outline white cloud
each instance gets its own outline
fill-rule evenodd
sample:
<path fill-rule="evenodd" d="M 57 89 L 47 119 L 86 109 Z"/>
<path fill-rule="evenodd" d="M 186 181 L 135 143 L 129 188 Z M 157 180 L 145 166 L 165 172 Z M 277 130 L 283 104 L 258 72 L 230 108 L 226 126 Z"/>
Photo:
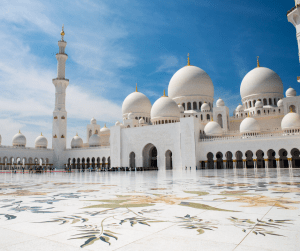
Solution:
<path fill-rule="evenodd" d="M 34 141 L 41 131 L 47 137 L 51 148 L 52 128 L 52 114 L 54 107 L 55 88 L 52 83 L 52 78 L 56 77 L 56 67 L 51 63 L 44 62 L 50 58 L 38 56 L 36 51 L 39 46 L 33 50 L 28 39 L 29 34 L 35 34 L 40 33 L 40 36 L 45 38 L 45 34 L 58 37 L 59 26 L 51 22 L 49 16 L 53 10 L 51 6 L 37 1 L 1 1 L 0 8 L 4 10 L 0 18 L 3 23 L 0 29 L 0 80 L 0 105 L 1 109 L 0 120 L 0 131 L 3 145 L 11 145 L 11 140 L 20 128 L 27 139 L 27 146 L 34 146 Z M 87 73 L 92 69 L 101 71 L 105 80 L 101 83 L 108 88 L 121 83 L 118 73 L 119 68 L 127 67 L 134 64 L 134 57 L 116 42 L 129 34 L 122 25 L 115 23 L 109 26 L 103 24 L 105 34 L 95 34 L 92 27 L 83 26 L 75 29 L 76 34 L 71 32 L 69 38 L 75 42 L 68 44 L 69 51 L 73 52 L 71 57 L 76 63 L 88 69 Z M 101 94 L 100 95 L 92 89 L 86 89 L 75 79 L 71 79 L 67 89 L 66 106 L 69 119 L 76 120 L 76 125 L 68 126 L 68 147 L 72 136 L 79 130 L 84 133 L 87 122 L 93 117 L 100 121 L 114 122 L 121 119 L 121 107 Z M 95 7 L 100 9 L 107 14 L 108 6 L 100 5 L 87 1 Z M 90 81 L 96 85 L 97 74 Z M 77 1 L 77 8 L 81 8 L 81 2 Z M 12 30 L 21 30 L 21 32 L 12 32 Z M 23 34 L 27 34 L 24 40 Z"/>
<path fill-rule="evenodd" d="M 160 57 L 161 64 L 160 65 L 156 70 L 156 72 L 162 72 L 173 73 L 174 71 L 174 69 L 178 69 L 179 65 L 179 60 L 176 56 L 172 55 L 165 55 Z"/>

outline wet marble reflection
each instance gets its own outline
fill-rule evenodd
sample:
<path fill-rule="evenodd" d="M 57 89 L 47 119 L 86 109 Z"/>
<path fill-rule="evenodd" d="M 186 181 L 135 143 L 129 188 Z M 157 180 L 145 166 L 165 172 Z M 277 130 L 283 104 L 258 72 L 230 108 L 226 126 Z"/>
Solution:
<path fill-rule="evenodd" d="M 75 247 L 88 250 L 99 250 L 130 249 L 131 243 L 138 242 L 148 245 L 146 236 L 155 235 L 157 242 L 153 242 L 153 249 L 159 250 L 161 244 L 172 238 L 175 243 L 177 239 L 186 240 L 186 250 L 192 249 L 196 243 L 203 244 L 205 250 L 216 246 L 223 250 L 232 250 L 242 248 L 246 250 L 257 250 L 257 242 L 260 248 L 268 250 L 298 250 L 299 244 L 298 238 L 300 229 L 300 169 L 259 169 L 246 169 L 183 170 L 175 171 L 170 170 L 142 172 L 61 173 L 31 174 L 0 173 L 0 235 L 7 235 L 7 242 L 0 249 L 7 250 L 24 242 L 59 242 L 64 247 Z M 29 250 L 32 245 L 23 245 L 22 250 Z M 21 234 L 25 238 L 15 239 L 16 234 Z"/>

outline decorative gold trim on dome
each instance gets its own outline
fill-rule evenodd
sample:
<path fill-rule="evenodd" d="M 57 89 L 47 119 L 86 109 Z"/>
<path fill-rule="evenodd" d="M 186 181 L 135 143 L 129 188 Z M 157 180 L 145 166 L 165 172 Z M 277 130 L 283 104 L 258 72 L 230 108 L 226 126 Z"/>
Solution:
<path fill-rule="evenodd" d="M 163 97 L 169 97 L 167 96 L 166 96 L 165 92 L 165 88 L 164 91 L 162 98 Z"/>
<path fill-rule="evenodd" d="M 259 68 L 260 67 L 259 56 L 257 56 L 257 68 Z"/>

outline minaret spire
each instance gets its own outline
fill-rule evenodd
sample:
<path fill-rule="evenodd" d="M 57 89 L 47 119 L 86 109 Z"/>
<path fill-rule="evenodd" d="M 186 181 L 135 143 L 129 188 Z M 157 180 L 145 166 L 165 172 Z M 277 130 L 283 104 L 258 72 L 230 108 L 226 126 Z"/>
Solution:
<path fill-rule="evenodd" d="M 61 155 L 66 148 L 67 130 L 67 113 L 65 107 L 66 89 L 69 84 L 69 80 L 65 78 L 65 67 L 68 56 L 65 52 L 65 50 L 67 43 L 64 39 L 65 34 L 64 30 L 64 26 L 63 24 L 61 34 L 61 39 L 62 40 L 58 41 L 59 53 L 56 54 L 57 64 L 57 77 L 54 79 L 52 81 L 55 87 L 55 106 L 53 114 L 53 128 L 52 132 L 53 136 L 52 141 L 52 146 L 54 150 L 54 158 L 53 163 L 56 168 L 62 168 L 64 163 L 62 162 L 64 161 Z"/>
<path fill-rule="evenodd" d="M 61 41 L 64 41 L 64 34 L 65 36 L 64 27 L 64 23 L 62 26 L 62 30 L 60 34 L 61 34 Z"/>
<path fill-rule="evenodd" d="M 260 67 L 259 56 L 257 56 L 257 67 L 259 68 Z"/>

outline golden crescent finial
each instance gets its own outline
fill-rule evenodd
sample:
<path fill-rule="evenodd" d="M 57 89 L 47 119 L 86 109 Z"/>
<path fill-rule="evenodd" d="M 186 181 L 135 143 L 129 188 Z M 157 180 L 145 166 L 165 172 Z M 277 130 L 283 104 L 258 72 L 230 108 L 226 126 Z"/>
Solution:
<path fill-rule="evenodd" d="M 136 90 L 134 91 L 138 92 L 137 83 L 136 84 Z"/>
<path fill-rule="evenodd" d="M 257 67 L 260 67 L 259 56 L 257 56 Z"/>
<path fill-rule="evenodd" d="M 162 97 L 167 97 L 165 93 L 165 89 L 164 88 L 164 92 Z"/>
<path fill-rule="evenodd" d="M 188 62 L 187 65 L 190 66 L 190 56 L 189 58 L 190 54 L 188 53 L 187 55 L 188 59 L 187 57 Z"/>

